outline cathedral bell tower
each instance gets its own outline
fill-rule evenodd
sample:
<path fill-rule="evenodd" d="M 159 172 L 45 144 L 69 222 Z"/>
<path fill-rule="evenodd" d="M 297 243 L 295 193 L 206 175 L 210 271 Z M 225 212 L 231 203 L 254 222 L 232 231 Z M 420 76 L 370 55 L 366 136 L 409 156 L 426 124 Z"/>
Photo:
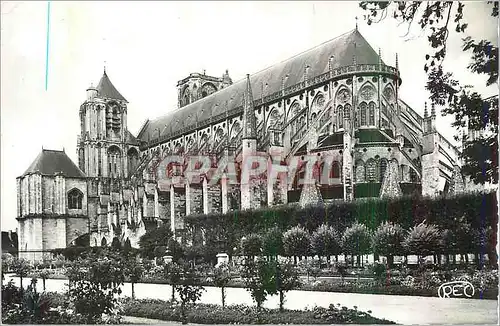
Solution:
<path fill-rule="evenodd" d="M 97 87 L 92 86 L 87 89 L 87 98 L 80 108 L 80 115 L 81 131 L 78 138 L 77 149 L 79 167 L 89 177 L 125 178 L 129 176 L 128 157 L 130 153 L 138 159 L 138 152 L 131 136 L 127 129 L 127 101 L 112 84 L 105 70 Z"/>

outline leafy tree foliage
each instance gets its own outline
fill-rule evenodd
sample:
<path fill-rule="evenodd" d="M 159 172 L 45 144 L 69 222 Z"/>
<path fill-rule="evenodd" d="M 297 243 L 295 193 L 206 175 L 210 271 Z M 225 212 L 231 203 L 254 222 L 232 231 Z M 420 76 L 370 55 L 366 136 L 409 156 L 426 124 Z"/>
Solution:
<path fill-rule="evenodd" d="M 155 258 L 155 249 L 159 247 L 167 248 L 169 240 L 174 236 L 169 226 L 165 225 L 161 226 L 153 229 L 146 232 L 139 240 L 139 247 L 141 248 L 143 256 L 151 259 Z"/>
<path fill-rule="evenodd" d="M 23 286 L 23 278 L 25 278 L 32 270 L 32 266 L 29 261 L 26 260 L 22 258 L 14 258 L 11 267 L 15 274 L 19 276 L 20 278 L 20 287 L 22 292 Z"/>
<path fill-rule="evenodd" d="M 133 300 L 135 297 L 135 292 L 134 285 L 141 280 L 142 276 L 144 273 L 144 268 L 136 257 L 128 257 L 125 261 L 125 274 L 128 278 L 131 284 L 131 295 Z"/>
<path fill-rule="evenodd" d="M 274 277 L 271 278 L 271 282 L 274 287 L 270 292 L 275 294 L 275 292 L 279 293 L 280 311 L 284 310 L 285 297 L 285 293 L 296 288 L 300 286 L 301 284 L 297 269 L 294 265 L 287 262 L 283 263 L 276 261 L 274 261 L 269 263 L 274 271 Z"/>
<path fill-rule="evenodd" d="M 71 285 L 69 289 L 69 295 L 77 313 L 82 314 L 85 318 L 87 323 L 98 323 L 101 319 L 103 314 L 112 315 L 116 307 L 117 301 L 116 295 L 122 294 L 120 287 L 124 284 L 125 278 L 125 265 L 119 253 L 109 250 L 104 250 L 98 253 L 91 252 L 73 262 L 67 271 L 67 275 Z"/>
<path fill-rule="evenodd" d="M 434 225 L 428 225 L 421 223 L 411 229 L 407 237 L 404 242 L 404 246 L 407 252 L 411 254 L 414 254 L 425 257 L 426 256 L 436 254 L 440 252 L 442 247 L 442 235 L 440 230 Z"/>
<path fill-rule="evenodd" d="M 182 266 L 175 262 L 171 262 L 164 265 L 164 276 L 167 281 L 168 281 L 172 288 L 171 302 L 175 302 L 175 294 L 176 286 L 180 284 L 181 277 L 182 271 Z"/>
<path fill-rule="evenodd" d="M 389 267 L 392 267 L 394 255 L 399 255 L 404 253 L 403 241 L 404 241 L 406 233 L 403 228 L 399 225 L 388 222 L 385 222 L 378 227 L 375 231 L 372 237 L 372 246 L 374 253 L 383 255 L 387 257 Z"/>
<path fill-rule="evenodd" d="M 231 280 L 232 276 L 231 275 L 231 271 L 230 267 L 231 266 L 226 263 L 222 263 L 214 269 L 214 284 L 221 289 L 222 308 L 225 309 L 225 302 L 226 296 L 225 289 Z"/>
<path fill-rule="evenodd" d="M 273 278 L 274 278 L 275 272 L 270 263 L 261 258 L 255 260 L 247 261 L 243 269 L 242 276 L 245 282 L 245 286 L 250 293 L 253 300 L 256 304 L 259 312 L 263 303 L 269 294 L 274 294 L 276 290 L 276 285 Z"/>
<path fill-rule="evenodd" d="M 467 3 L 462 1 L 428 1 L 424 2 L 414 1 L 385 1 L 381 2 L 369 1 L 362 1 L 359 6 L 369 12 L 365 17 L 369 25 L 381 21 L 387 17 L 392 17 L 399 22 L 408 26 L 408 34 L 412 25 L 416 22 L 420 29 L 427 34 L 430 48 L 429 52 L 425 54 L 426 62 L 424 69 L 428 76 L 426 88 L 430 91 L 432 104 L 444 106 L 443 114 L 455 116 L 454 126 L 459 130 L 466 127 L 470 130 L 480 132 L 476 137 L 463 139 L 464 149 L 462 156 L 464 160 L 462 172 L 469 177 L 476 183 L 483 184 L 487 182 L 498 183 L 498 97 L 492 100 L 484 98 L 469 85 L 462 85 L 459 81 L 454 79 L 452 73 L 444 71 L 443 65 L 447 52 L 447 40 L 452 31 L 464 36 L 462 40 L 462 51 L 471 54 L 471 63 L 466 67 L 469 71 L 486 76 L 486 86 L 498 83 L 498 46 L 493 45 L 491 40 L 476 40 L 466 35 L 468 24 L 464 19 L 464 12 L 467 7 Z M 498 17 L 498 1 L 489 1 L 492 17 Z M 455 136 L 458 141 L 460 136 Z"/>
<path fill-rule="evenodd" d="M 195 269 L 191 267 L 188 263 L 184 262 L 180 262 L 178 265 L 179 277 L 179 284 L 175 289 L 179 296 L 181 303 L 181 314 L 182 324 L 187 324 L 186 313 L 186 306 L 190 303 L 195 303 L 200 299 L 202 294 L 205 290 L 204 287 L 198 284 L 197 274 Z"/>
<path fill-rule="evenodd" d="M 284 233 L 283 238 L 283 246 L 285 254 L 290 257 L 293 255 L 294 259 L 295 264 L 297 260 L 297 256 L 305 256 L 309 255 L 310 251 L 310 235 L 307 230 L 300 226 L 295 226 Z"/>
<path fill-rule="evenodd" d="M 244 256 L 251 257 L 260 256 L 262 251 L 262 237 L 258 234 L 250 234 L 247 236 L 242 238 L 241 241 L 241 247 L 242 253 Z"/>
<path fill-rule="evenodd" d="M 371 246 L 371 235 L 369 231 L 365 225 L 356 222 L 350 227 L 346 229 L 342 237 L 342 246 L 344 254 L 356 255 L 358 259 L 358 265 L 360 262 L 360 256 L 369 253 Z"/>
<path fill-rule="evenodd" d="M 318 257 L 327 256 L 337 255 L 341 253 L 341 240 L 337 232 L 333 227 L 326 224 L 322 224 L 314 231 L 311 237 L 311 246 L 312 250 Z"/>
<path fill-rule="evenodd" d="M 266 256 L 275 257 L 279 255 L 283 254 L 283 232 L 277 227 L 275 226 L 268 229 L 263 236 L 262 242 L 263 248 L 263 252 Z"/>

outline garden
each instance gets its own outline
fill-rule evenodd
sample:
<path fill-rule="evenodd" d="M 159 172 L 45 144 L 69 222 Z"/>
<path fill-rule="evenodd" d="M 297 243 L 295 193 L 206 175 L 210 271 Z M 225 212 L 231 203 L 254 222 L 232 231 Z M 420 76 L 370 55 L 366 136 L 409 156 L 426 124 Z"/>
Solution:
<path fill-rule="evenodd" d="M 114 241 L 110 247 L 72 247 L 54 251 L 51 259 L 33 264 L 18 258 L 2 257 L 2 274 L 9 271 L 20 277 L 20 289 L 12 283 L 2 284 L 2 321 L 6 323 L 122 323 L 121 315 L 197 323 L 294 323 L 298 324 L 349 323 L 391 323 L 371 316 L 371 311 L 364 312 L 337 304 L 300 310 L 285 309 L 287 291 L 299 290 L 353 293 L 426 296 L 437 297 L 440 284 L 452 281 L 467 281 L 474 285 L 476 299 L 498 299 L 498 274 L 496 260 L 496 235 L 497 229 L 496 196 L 491 193 L 433 200 L 403 198 L 391 201 L 371 200 L 348 203 L 332 203 L 323 208 L 313 207 L 303 209 L 287 206 L 259 210 L 186 217 L 184 234 L 174 237 L 168 226 L 162 226 L 147 232 L 139 241 L 140 249 L 131 248 L 129 243 Z M 138 283 L 162 283 L 171 285 L 172 292 L 170 301 L 135 298 L 133 286 Z M 254 306 L 226 305 L 226 290 L 231 287 L 245 288 L 253 298 Z M 45 281 L 50 278 L 69 279 L 69 286 L 65 293 L 50 293 L 45 291 Z M 199 299 L 207 286 L 220 288 L 220 305 L 202 304 Z M 276 308 L 264 308 L 263 303 L 272 295 L 280 297 Z M 131 298 L 124 298 L 121 292 L 125 281 L 132 284 Z M 227 262 L 217 262 L 217 253 L 229 253 Z M 44 291 L 38 294 L 35 283 L 42 281 Z M 32 282 L 23 289 L 23 279 Z"/>

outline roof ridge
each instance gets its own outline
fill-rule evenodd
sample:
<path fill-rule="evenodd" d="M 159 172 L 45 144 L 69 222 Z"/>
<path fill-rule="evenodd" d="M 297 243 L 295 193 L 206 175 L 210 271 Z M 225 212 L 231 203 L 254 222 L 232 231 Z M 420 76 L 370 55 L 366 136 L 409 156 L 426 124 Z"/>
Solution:
<path fill-rule="evenodd" d="M 324 45 L 328 43 L 338 39 L 346 35 L 358 31 L 355 29 L 351 30 L 319 44 L 310 48 L 290 57 L 267 67 L 251 75 L 251 76 L 257 74 L 273 67 L 278 64 L 281 64 L 292 59 L 304 54 Z M 246 77 L 244 77 L 240 80 L 245 80 Z"/>
<path fill-rule="evenodd" d="M 304 54 L 324 45 L 328 43 L 338 39 L 346 35 L 357 31 L 355 28 L 349 31 L 330 39 L 297 54 L 287 58 L 281 61 L 269 66 L 254 73 L 250 74 L 250 78 L 251 77 L 272 68 L 277 65 L 293 59 L 294 58 Z M 172 114 L 186 108 L 195 103 L 201 100 L 215 96 L 218 93 L 223 90 L 226 90 L 246 80 L 246 76 L 232 83 L 232 84 L 209 95 L 182 107 L 173 110 L 168 113 Z M 156 117 L 153 121 L 166 117 L 166 115 Z"/>

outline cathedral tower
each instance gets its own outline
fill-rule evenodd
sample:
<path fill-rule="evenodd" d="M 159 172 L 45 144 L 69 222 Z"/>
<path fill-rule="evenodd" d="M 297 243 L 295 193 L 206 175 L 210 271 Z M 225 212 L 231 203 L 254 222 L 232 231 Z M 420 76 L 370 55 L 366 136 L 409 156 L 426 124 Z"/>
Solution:
<path fill-rule="evenodd" d="M 232 84 L 232 80 L 229 76 L 228 70 L 226 70 L 222 77 L 207 76 L 204 70 L 203 73 L 192 73 L 187 77 L 177 82 L 178 98 L 178 107 L 180 108 L 194 102 L 228 86 Z"/>
<path fill-rule="evenodd" d="M 80 108 L 81 131 L 77 146 L 79 167 L 90 177 L 129 178 L 137 165 L 139 154 L 136 139 L 127 131 L 127 100 L 115 89 L 105 70 L 97 87 L 91 86 L 87 91 L 87 98 Z"/>

